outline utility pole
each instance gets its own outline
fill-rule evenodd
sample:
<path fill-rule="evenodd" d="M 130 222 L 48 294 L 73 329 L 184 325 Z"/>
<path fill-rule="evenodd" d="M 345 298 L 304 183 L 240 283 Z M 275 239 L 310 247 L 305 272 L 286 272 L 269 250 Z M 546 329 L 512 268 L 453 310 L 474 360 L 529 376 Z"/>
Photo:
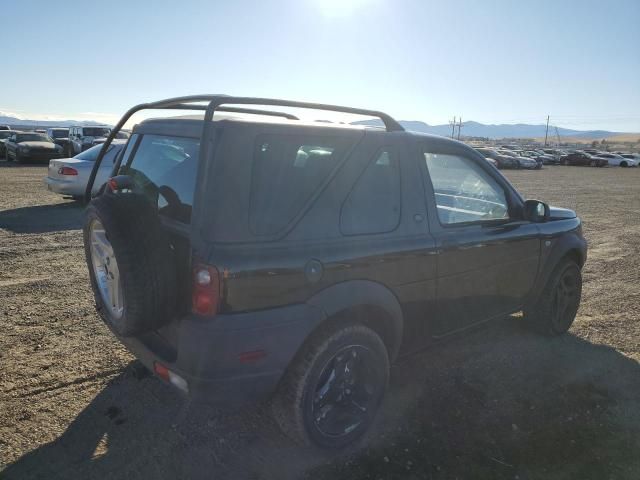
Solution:
<path fill-rule="evenodd" d="M 460 140 L 461 131 L 462 125 L 462 117 L 460 117 L 458 127 L 458 135 L 457 139 Z"/>
<path fill-rule="evenodd" d="M 547 144 L 548 131 L 549 125 L 549 114 L 547 117 L 546 127 L 545 138 L 544 145 L 546 148 Z"/>
<path fill-rule="evenodd" d="M 451 137 L 453 140 L 454 136 L 456 122 L 456 118 L 455 115 L 452 123 L 451 121 L 452 129 Z"/>

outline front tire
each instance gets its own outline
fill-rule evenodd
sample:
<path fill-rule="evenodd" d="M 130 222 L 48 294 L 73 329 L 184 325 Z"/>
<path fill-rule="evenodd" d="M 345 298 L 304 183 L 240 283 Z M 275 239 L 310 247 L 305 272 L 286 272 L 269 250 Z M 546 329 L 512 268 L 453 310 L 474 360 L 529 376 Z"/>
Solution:
<path fill-rule="evenodd" d="M 627 166 L 628 168 L 628 165 L 626 161 L 624 161 L 620 163 L 620 167 L 626 168 Z"/>
<path fill-rule="evenodd" d="M 565 333 L 573 323 L 579 307 L 582 288 L 582 279 L 580 267 L 572 260 L 567 258 L 561 261 L 553 271 L 542 293 L 535 304 L 525 310 L 524 315 L 525 321 L 529 327 L 542 334 L 550 336 L 556 336 Z"/>
<path fill-rule="evenodd" d="M 383 341 L 374 331 L 362 325 L 348 325 L 336 328 L 322 330 L 313 336 L 293 360 L 279 387 L 272 404 L 274 417 L 284 433 L 298 443 L 334 449 L 345 447 L 360 438 L 370 427 L 383 397 L 389 379 L 389 356 Z"/>

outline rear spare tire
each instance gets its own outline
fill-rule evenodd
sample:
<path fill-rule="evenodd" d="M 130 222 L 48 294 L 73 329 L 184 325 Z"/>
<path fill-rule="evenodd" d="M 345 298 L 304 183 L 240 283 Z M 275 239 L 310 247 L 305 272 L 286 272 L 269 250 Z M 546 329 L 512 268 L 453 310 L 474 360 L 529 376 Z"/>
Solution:
<path fill-rule="evenodd" d="M 176 274 L 172 251 L 167 234 L 162 227 L 156 210 L 145 196 L 134 193 L 106 193 L 93 199 L 87 208 L 83 230 L 85 254 L 98 313 L 120 336 L 130 336 L 158 328 L 170 320 L 175 308 Z"/>

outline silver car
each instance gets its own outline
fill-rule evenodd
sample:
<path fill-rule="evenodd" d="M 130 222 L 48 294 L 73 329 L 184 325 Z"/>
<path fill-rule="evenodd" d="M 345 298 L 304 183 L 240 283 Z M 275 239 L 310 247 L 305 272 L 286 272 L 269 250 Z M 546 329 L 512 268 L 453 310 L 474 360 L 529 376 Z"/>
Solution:
<path fill-rule="evenodd" d="M 498 153 L 512 157 L 518 162 L 520 168 L 527 169 L 538 169 L 540 168 L 538 164 L 534 159 L 522 156 L 514 151 L 510 150 L 502 150 L 498 152 Z"/>
<path fill-rule="evenodd" d="M 57 159 L 49 161 L 48 176 L 44 179 L 49 191 L 76 198 L 83 196 L 95 161 L 103 145 L 97 145 L 71 158 Z M 110 176 L 116 159 L 127 141 L 114 140 L 110 146 L 99 168 L 93 187 L 92 193 L 96 193 L 99 188 L 107 181 Z"/>

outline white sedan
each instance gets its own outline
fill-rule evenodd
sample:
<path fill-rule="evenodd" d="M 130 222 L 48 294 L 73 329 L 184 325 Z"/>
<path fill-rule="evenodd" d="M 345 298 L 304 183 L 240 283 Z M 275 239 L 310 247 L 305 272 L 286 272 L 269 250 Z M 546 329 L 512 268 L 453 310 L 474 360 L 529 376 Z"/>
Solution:
<path fill-rule="evenodd" d="M 97 145 L 71 158 L 57 159 L 49 161 L 48 175 L 44 180 L 49 191 L 76 198 L 83 197 L 95 161 L 103 145 Z M 96 193 L 99 188 L 106 182 L 111 175 L 116 158 L 127 141 L 114 140 L 101 163 L 94 182 L 92 193 Z"/>
<path fill-rule="evenodd" d="M 638 161 L 633 159 L 627 158 L 617 154 L 611 153 L 598 153 L 593 156 L 598 158 L 607 159 L 609 167 L 610 166 L 635 167 L 638 166 Z"/>

